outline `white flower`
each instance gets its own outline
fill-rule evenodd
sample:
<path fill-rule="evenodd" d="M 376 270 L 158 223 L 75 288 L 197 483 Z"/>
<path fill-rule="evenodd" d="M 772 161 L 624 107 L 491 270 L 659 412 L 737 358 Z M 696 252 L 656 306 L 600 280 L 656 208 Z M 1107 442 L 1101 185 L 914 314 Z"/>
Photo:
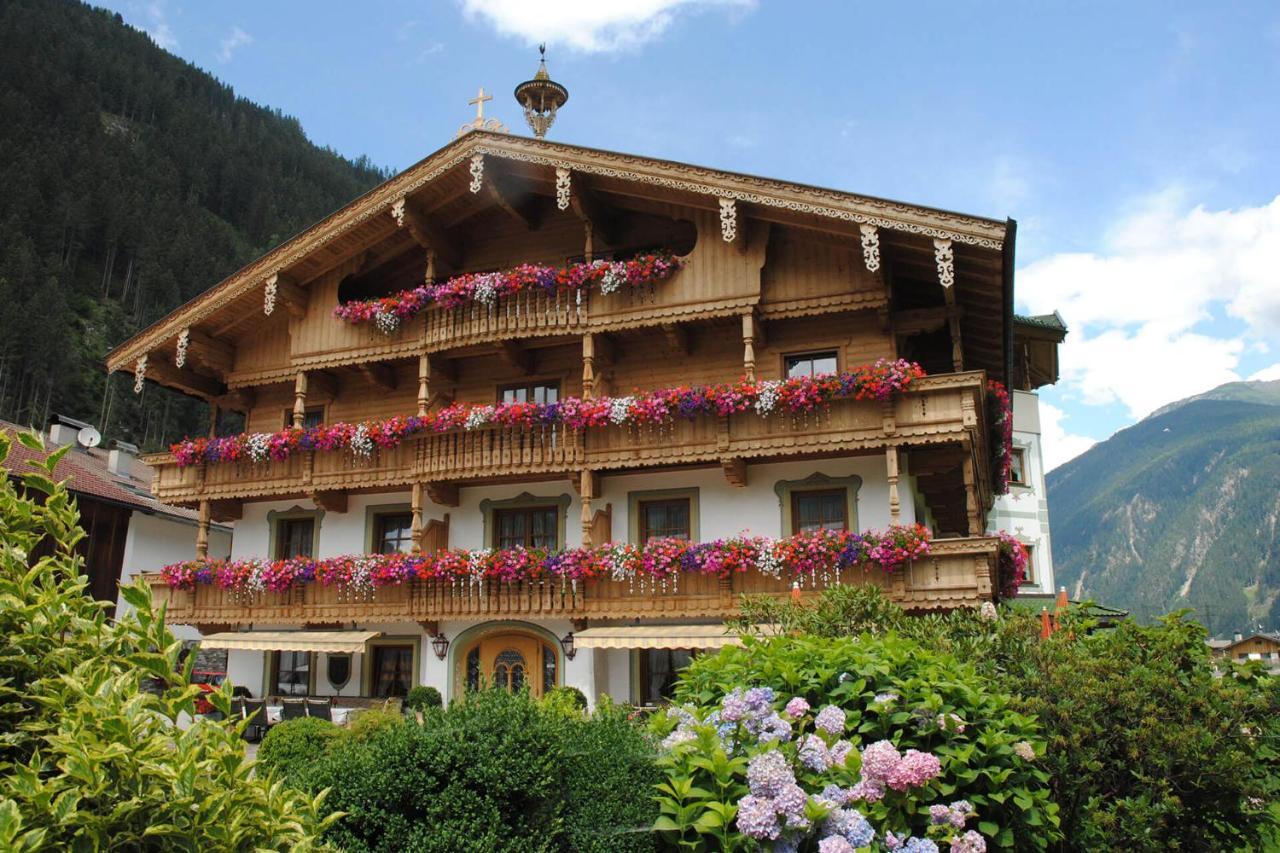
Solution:
<path fill-rule="evenodd" d="M 374 449 L 374 443 L 368 432 L 367 426 L 362 423 L 357 426 L 353 435 L 350 441 L 350 446 L 354 455 L 361 457 L 368 458 L 372 456 Z"/>
<path fill-rule="evenodd" d="M 611 294 L 621 289 L 627 283 L 627 270 L 625 262 L 616 262 L 609 265 L 601 280 L 601 294 Z"/>
<path fill-rule="evenodd" d="M 473 296 L 476 302 L 489 306 L 496 303 L 498 292 L 496 284 L 498 273 L 479 276 L 475 279 L 475 285 Z"/>
<path fill-rule="evenodd" d="M 760 541 L 758 552 L 759 554 L 757 565 L 758 571 L 775 578 L 780 578 L 783 573 L 783 559 L 777 548 L 777 541 L 763 536 Z"/>
<path fill-rule="evenodd" d="M 755 407 L 757 414 L 764 416 L 770 414 L 776 406 L 779 398 L 779 388 L 782 383 L 778 380 L 768 380 L 760 384 L 758 388 L 758 395 Z"/>
<path fill-rule="evenodd" d="M 253 433 L 248 436 L 246 440 L 246 450 L 251 460 L 258 463 L 267 461 L 269 454 L 269 447 L 270 435 L 266 433 Z"/>
<path fill-rule="evenodd" d="M 468 413 L 464 423 L 465 430 L 473 430 L 484 426 L 491 420 L 494 410 L 493 406 L 484 406 L 471 409 Z"/>
<path fill-rule="evenodd" d="M 610 410 L 610 421 L 615 424 L 622 424 L 626 422 L 628 418 L 629 409 L 634 401 L 634 397 L 629 396 L 611 399 L 609 406 Z"/>
<path fill-rule="evenodd" d="M 1026 761 L 1034 761 L 1036 756 L 1034 749 L 1030 743 L 1024 740 L 1014 744 L 1013 751 L 1021 758 Z"/>
<path fill-rule="evenodd" d="M 979 615 L 982 620 L 989 622 L 995 622 L 998 618 L 998 612 L 994 604 L 989 601 L 984 601 L 979 610 Z"/>
<path fill-rule="evenodd" d="M 374 322 L 377 329 L 383 333 L 388 335 L 393 333 L 399 327 L 400 319 L 396 314 L 389 312 L 380 310 L 375 313 Z"/>

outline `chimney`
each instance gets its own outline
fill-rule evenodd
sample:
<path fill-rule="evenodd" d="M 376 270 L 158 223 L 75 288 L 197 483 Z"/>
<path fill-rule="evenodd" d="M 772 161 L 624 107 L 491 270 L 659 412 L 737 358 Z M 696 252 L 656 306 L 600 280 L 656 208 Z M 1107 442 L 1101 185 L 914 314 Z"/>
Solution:
<path fill-rule="evenodd" d="M 133 444 L 119 440 L 115 440 L 107 458 L 107 467 L 110 472 L 120 477 L 131 478 L 135 476 L 134 470 L 137 463 L 138 447 Z"/>
<path fill-rule="evenodd" d="M 55 423 L 50 426 L 48 440 L 51 445 L 60 446 L 70 444 L 76 444 L 78 434 L 82 429 L 90 427 L 90 424 L 62 415 L 56 415 Z"/>
<path fill-rule="evenodd" d="M 1241 632 L 1236 632 L 1233 636 L 1233 642 L 1240 642 L 1243 640 L 1243 636 Z"/>

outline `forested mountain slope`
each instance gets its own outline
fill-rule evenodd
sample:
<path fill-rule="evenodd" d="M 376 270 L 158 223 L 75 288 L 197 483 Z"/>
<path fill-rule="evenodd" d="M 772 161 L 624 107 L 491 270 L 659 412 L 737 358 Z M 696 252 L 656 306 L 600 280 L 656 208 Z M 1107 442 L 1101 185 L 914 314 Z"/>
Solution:
<path fill-rule="evenodd" d="M 1261 626 L 1270 630 L 1280 626 L 1280 382 L 1232 383 L 1165 408 L 1095 447 L 1047 475 L 1057 578 L 1073 595 L 1132 610 L 1136 616 L 1149 617 L 1183 607 L 1193 607 L 1212 632 L 1220 635 Z"/>
<path fill-rule="evenodd" d="M 0 323 L 0 418 L 40 426 L 55 412 L 95 422 L 107 435 L 154 447 L 191 430 L 202 430 L 203 406 L 152 386 L 136 398 L 129 377 L 116 376 L 108 388 L 100 360 L 109 348 L 386 177 L 363 158 L 355 163 L 310 143 L 295 119 L 244 100 L 210 75 L 158 48 L 146 34 L 126 26 L 118 16 L 67 0 L 0 0 Z"/>

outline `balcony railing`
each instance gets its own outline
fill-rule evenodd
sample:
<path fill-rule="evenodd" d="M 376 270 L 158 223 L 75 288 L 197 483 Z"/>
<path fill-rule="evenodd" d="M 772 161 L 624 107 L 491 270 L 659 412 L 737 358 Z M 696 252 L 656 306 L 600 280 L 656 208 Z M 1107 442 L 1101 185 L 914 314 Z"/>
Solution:
<path fill-rule="evenodd" d="M 829 410 L 800 415 L 757 416 L 753 411 L 724 418 L 702 417 L 649 427 L 619 426 L 575 431 L 549 427 L 530 430 L 500 427 L 417 436 L 392 449 L 378 451 L 369 459 L 359 459 L 344 451 L 301 452 L 281 462 L 240 462 L 179 467 L 171 454 L 153 454 L 145 458 L 156 470 L 152 493 L 165 502 L 190 505 L 199 501 L 305 496 L 319 492 L 407 488 L 415 482 L 437 481 L 477 483 L 572 474 L 585 469 L 599 471 L 717 463 L 727 459 L 758 460 L 839 453 L 870 452 L 890 446 L 906 447 L 971 441 L 978 459 L 987 458 L 983 400 L 985 381 L 981 372 L 926 377 L 889 403 L 848 399 L 834 401 Z M 987 492 L 985 469 L 979 468 L 979 490 Z"/>
<path fill-rule="evenodd" d="M 575 584 L 560 580 L 475 585 L 418 580 L 404 585 L 380 587 L 363 597 L 343 588 L 306 584 L 281 593 L 266 592 L 248 596 L 204 584 L 193 590 L 172 589 L 158 574 L 146 574 L 155 605 L 166 605 L 170 624 L 228 627 L 449 620 L 470 621 L 531 618 L 615 619 L 624 618 L 726 618 L 737 614 L 739 598 L 743 594 L 791 595 L 791 580 L 748 571 L 725 578 L 687 574 L 666 590 L 620 581 L 588 581 Z M 837 582 L 850 585 L 879 584 L 890 598 L 909 610 L 944 610 L 976 606 L 991 599 L 998 544 L 995 538 L 934 539 L 929 555 L 887 576 L 883 570 L 844 571 Z M 801 597 L 815 596 L 822 582 L 802 589 Z"/>

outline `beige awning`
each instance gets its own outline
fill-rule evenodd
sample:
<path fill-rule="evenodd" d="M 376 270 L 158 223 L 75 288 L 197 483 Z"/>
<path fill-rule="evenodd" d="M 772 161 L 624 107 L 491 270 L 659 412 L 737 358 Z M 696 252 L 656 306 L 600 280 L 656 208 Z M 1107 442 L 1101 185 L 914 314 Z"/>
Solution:
<path fill-rule="evenodd" d="M 732 645 L 741 645 L 740 639 L 721 624 L 703 624 L 699 625 L 650 625 L 599 627 L 588 628 L 573 635 L 576 648 L 659 649 L 716 649 Z"/>
<path fill-rule="evenodd" d="M 363 653 L 368 641 L 381 635 L 380 631 L 283 631 L 279 632 L 251 631 L 215 633 L 204 637 L 201 641 L 202 647 L 241 650 L 272 651 L 278 650 L 341 653 Z"/>

